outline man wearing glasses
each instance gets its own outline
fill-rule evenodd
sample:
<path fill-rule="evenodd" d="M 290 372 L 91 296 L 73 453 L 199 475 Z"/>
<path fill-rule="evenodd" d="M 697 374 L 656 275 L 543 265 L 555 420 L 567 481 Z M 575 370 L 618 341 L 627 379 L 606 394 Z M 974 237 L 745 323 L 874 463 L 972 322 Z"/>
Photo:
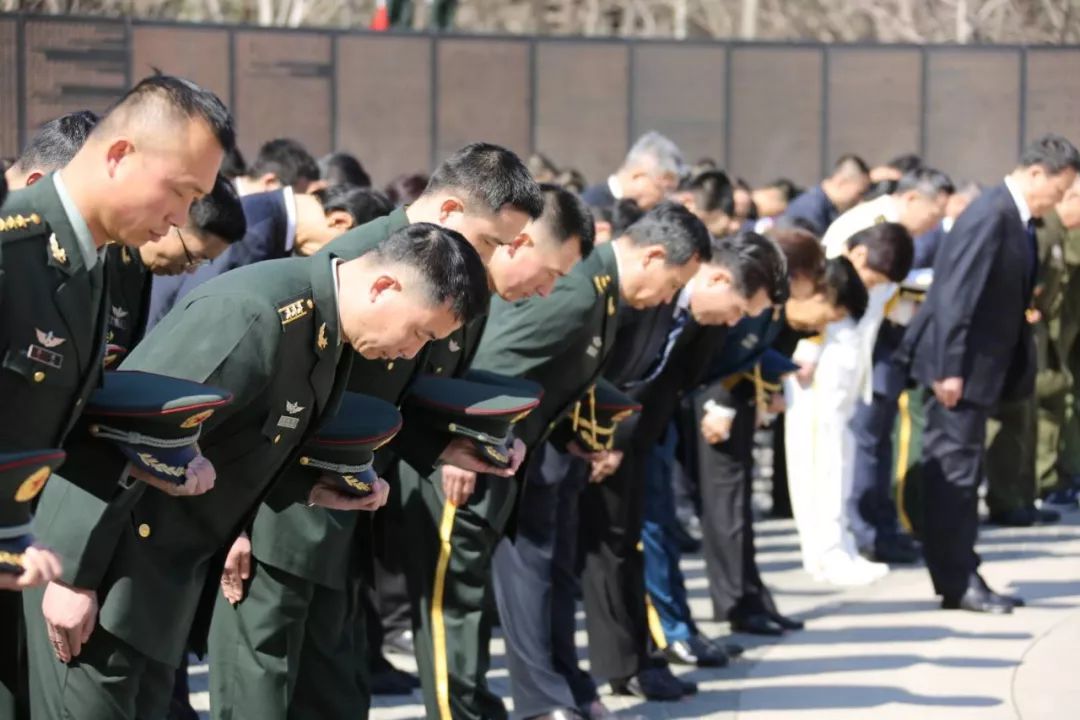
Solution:
<path fill-rule="evenodd" d="M 133 349 L 146 331 L 152 275 L 167 276 L 190 273 L 219 256 L 232 244 L 244 236 L 246 229 L 245 215 L 237 192 L 228 180 L 219 175 L 211 192 L 193 203 L 187 222 L 183 227 L 176 226 L 158 240 L 135 249 L 116 244 L 108 246 L 105 266 L 110 297 L 108 342 L 112 347 L 105 361 L 109 367 L 116 365 L 124 353 Z"/>

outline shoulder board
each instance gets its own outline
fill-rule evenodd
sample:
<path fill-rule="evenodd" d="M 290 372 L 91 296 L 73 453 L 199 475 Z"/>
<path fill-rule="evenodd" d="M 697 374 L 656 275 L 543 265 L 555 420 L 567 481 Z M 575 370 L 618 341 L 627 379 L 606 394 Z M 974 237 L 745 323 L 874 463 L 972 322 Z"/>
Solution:
<path fill-rule="evenodd" d="M 49 226 L 38 213 L 20 214 L 0 215 L 0 242 L 6 242 L 12 240 L 21 239 L 43 235 L 49 231 Z"/>
<path fill-rule="evenodd" d="M 602 274 L 598 275 L 594 275 L 592 278 L 593 283 L 599 295 L 605 293 L 610 284 L 612 279 L 609 274 Z"/>
<path fill-rule="evenodd" d="M 309 293 L 305 293 L 278 305 L 276 309 L 283 327 L 287 326 L 296 321 L 301 319 L 310 314 L 314 307 L 314 302 L 311 298 Z"/>

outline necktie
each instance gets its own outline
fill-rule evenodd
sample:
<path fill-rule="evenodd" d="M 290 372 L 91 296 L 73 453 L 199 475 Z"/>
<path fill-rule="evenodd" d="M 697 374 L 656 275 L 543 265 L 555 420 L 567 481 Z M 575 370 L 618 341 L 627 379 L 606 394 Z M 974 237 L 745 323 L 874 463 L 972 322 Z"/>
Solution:
<path fill-rule="evenodd" d="M 641 384 L 647 383 L 653 380 L 661 373 L 665 366 L 676 341 L 683 330 L 689 318 L 689 313 L 687 309 L 679 308 L 675 314 L 664 347 L 660 356 L 650 369 L 645 378 L 641 380 Z"/>
<path fill-rule="evenodd" d="M 1038 248 L 1036 228 L 1036 220 L 1033 218 L 1028 220 L 1026 230 L 1028 245 L 1028 268 L 1030 283 L 1030 287 L 1033 289 L 1037 281 L 1038 269 Z"/>

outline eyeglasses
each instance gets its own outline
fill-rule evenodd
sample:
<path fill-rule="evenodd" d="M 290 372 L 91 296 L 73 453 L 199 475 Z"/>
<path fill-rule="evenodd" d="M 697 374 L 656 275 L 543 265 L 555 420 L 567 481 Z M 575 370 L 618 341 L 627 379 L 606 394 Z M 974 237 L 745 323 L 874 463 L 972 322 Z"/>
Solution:
<path fill-rule="evenodd" d="M 190 252 L 187 246 L 182 233 L 177 226 L 176 232 L 186 257 L 186 263 L 184 267 L 185 271 L 196 269 L 208 263 L 210 261 L 205 258 L 195 258 Z"/>

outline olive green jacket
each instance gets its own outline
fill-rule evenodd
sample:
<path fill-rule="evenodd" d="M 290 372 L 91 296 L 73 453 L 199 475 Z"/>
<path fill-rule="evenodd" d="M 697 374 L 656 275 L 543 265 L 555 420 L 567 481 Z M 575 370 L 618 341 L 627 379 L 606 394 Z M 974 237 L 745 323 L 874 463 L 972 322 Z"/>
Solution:
<path fill-rule="evenodd" d="M 273 493 L 277 502 L 290 503 L 306 498 L 315 478 L 282 473 L 295 464 L 299 447 L 337 408 L 353 358 L 339 343 L 338 312 L 331 256 L 275 260 L 240 268 L 204 284 L 183 299 L 125 360 L 120 369 L 161 373 L 222 387 L 234 394 L 234 401 L 205 422 L 200 444 L 203 454 L 213 463 L 218 477 L 213 491 L 194 498 L 175 498 L 139 485 L 121 493 L 111 506 L 128 508 L 101 581 L 96 586 L 101 606 L 100 625 L 147 656 L 172 666 L 181 657 L 207 577 L 220 572 L 221 553 L 249 521 L 274 484 L 287 485 L 290 491 Z M 37 517 L 49 538 L 61 534 L 68 517 L 83 511 L 78 497 L 65 498 L 62 493 L 46 493 Z"/>
<path fill-rule="evenodd" d="M 619 280 L 613 245 L 599 246 L 558 282 L 547 298 L 536 297 L 512 303 L 497 299 L 493 300 L 486 328 L 472 364 L 474 368 L 532 380 L 544 387 L 544 394 L 538 407 L 516 427 L 516 435 L 532 450 L 544 442 L 600 376 L 609 358 L 616 334 L 619 297 Z"/>

